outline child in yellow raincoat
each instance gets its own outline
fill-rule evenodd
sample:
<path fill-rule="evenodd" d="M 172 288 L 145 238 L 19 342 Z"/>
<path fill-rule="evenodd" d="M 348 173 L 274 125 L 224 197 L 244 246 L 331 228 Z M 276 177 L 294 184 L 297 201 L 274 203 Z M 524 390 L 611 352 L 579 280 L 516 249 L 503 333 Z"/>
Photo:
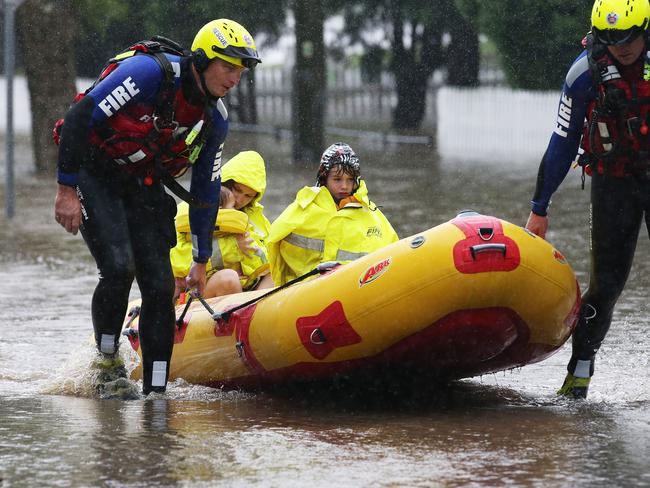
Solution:
<path fill-rule="evenodd" d="M 224 193 L 231 192 L 233 199 L 233 208 L 220 208 L 213 237 L 213 254 L 207 265 L 207 282 L 203 297 L 206 298 L 273 286 L 273 282 L 269 271 L 266 242 L 270 229 L 270 224 L 263 212 L 264 207 L 260 202 L 266 189 L 266 175 L 264 161 L 260 154 L 254 151 L 245 151 L 237 154 L 222 167 L 222 186 Z M 177 297 L 185 288 L 185 280 L 192 261 L 192 244 L 188 218 L 189 206 L 184 202 L 179 204 L 175 222 L 177 234 L 177 244 L 170 252 L 173 271 L 176 278 L 176 293 Z"/>
<path fill-rule="evenodd" d="M 369 200 L 366 184 L 360 177 L 360 166 L 358 157 L 349 145 L 344 143 L 334 143 L 323 153 L 317 176 L 317 186 L 304 187 L 297 193 L 296 198 L 273 223 L 268 241 L 269 258 L 273 279 L 276 285 L 281 285 L 314 269 L 319 263 L 328 261 L 349 262 L 398 240 L 398 236 L 385 216 L 374 203 Z"/>

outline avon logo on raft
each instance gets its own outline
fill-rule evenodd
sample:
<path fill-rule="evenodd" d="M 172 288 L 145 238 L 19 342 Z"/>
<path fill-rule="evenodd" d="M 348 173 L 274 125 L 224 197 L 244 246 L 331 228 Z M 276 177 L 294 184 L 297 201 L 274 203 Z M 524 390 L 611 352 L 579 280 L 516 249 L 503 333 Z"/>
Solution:
<path fill-rule="evenodd" d="M 376 280 L 384 274 L 390 266 L 392 258 L 389 257 L 379 263 L 374 265 L 370 267 L 360 276 L 359 281 L 359 287 L 361 287 Z"/>

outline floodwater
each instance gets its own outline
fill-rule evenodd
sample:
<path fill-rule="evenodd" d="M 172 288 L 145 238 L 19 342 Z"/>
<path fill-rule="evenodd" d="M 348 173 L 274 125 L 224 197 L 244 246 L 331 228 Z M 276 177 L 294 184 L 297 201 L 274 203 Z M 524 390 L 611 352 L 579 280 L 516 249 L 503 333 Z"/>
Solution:
<path fill-rule="evenodd" d="M 175 381 L 165 395 L 130 401 L 101 400 L 93 396 L 86 369 L 93 356 L 89 305 L 96 278 L 93 263 L 80 237 L 68 235 L 52 221 L 53 180 L 29 174 L 29 149 L 18 146 L 16 218 L 9 223 L 2 214 L 0 230 L 0 305 L 3 320 L 0 341 L 0 486 L 130 486 L 269 486 L 415 487 L 500 486 L 650 486 L 650 369 L 648 365 L 648 244 L 643 230 L 631 279 L 618 305 L 611 331 L 601 351 L 588 401 L 574 402 L 556 398 L 570 352 L 569 344 L 544 362 L 514 370 L 461 381 L 442 388 L 423 383 L 416 389 L 392 385 L 368 391 L 334 387 L 254 393 L 216 390 Z M 451 219 L 459 210 L 470 209 L 524 224 L 537 170 L 537 161 L 500 160 L 491 164 L 465 161 L 439 161 L 433 149 L 393 146 L 372 151 L 373 141 L 352 141 L 362 159 L 362 169 L 374 201 L 380 204 L 402 238 Z M 571 174 L 553 202 L 550 241 L 567 256 L 584 288 L 588 277 L 587 230 L 588 191 L 581 192 L 577 170 Z M 290 142 L 233 133 L 228 142 L 226 157 L 244 149 L 257 149 L 266 157 L 270 186 L 264 200 L 270 219 L 277 216 L 300 186 L 313 180 L 315 168 L 296 168 L 289 163 Z"/>

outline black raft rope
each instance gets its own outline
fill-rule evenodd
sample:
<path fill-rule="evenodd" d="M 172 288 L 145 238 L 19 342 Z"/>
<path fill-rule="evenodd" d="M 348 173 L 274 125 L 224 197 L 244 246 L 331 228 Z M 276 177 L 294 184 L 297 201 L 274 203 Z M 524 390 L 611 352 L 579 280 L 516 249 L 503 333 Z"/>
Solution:
<path fill-rule="evenodd" d="M 190 305 L 194 298 L 198 299 L 203 306 L 211 316 L 215 322 L 222 321 L 227 322 L 232 314 L 237 311 L 247 307 L 262 300 L 307 278 L 319 274 L 323 274 L 330 271 L 341 264 L 335 261 L 329 261 L 320 264 L 308 272 L 282 285 L 277 287 L 266 293 L 236 306 L 226 311 L 214 311 L 204 298 L 195 293 L 191 293 L 180 316 L 176 321 L 177 327 L 182 327 L 185 317 Z"/>

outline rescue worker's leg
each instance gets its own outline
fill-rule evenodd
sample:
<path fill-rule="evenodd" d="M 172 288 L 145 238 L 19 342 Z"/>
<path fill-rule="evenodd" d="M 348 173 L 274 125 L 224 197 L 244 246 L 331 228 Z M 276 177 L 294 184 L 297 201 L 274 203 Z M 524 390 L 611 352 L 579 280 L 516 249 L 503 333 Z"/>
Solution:
<path fill-rule="evenodd" d="M 580 398 L 586 398 L 590 379 L 594 372 L 594 363 L 595 357 L 610 327 L 614 307 L 626 283 L 632 263 L 644 210 L 639 202 L 637 186 L 635 180 L 599 175 L 594 175 L 592 182 L 590 239 L 591 243 L 591 266 L 589 287 L 584 296 L 579 322 L 573 335 L 573 344 L 572 356 L 567 368 L 569 373 L 558 394 Z"/>
<path fill-rule="evenodd" d="M 84 239 L 97 264 L 99 275 L 99 282 L 92 297 L 92 318 L 96 343 L 99 351 L 112 357 L 117 352 L 120 334 L 128 303 L 128 298 L 135 270 L 128 229 L 126 213 L 116 182 L 111 176 L 89 172 L 82 166 L 79 176 L 83 217 L 81 231 Z"/>
<path fill-rule="evenodd" d="M 140 192 L 130 198 L 128 212 L 130 234 L 135 260 L 136 276 L 142 299 L 139 324 L 139 334 L 143 360 L 143 393 L 147 394 L 153 391 L 162 392 L 166 389 L 173 343 L 175 317 L 173 302 L 175 284 L 169 256 L 170 249 L 174 246 L 176 238 L 173 219 L 176 207 L 173 198 L 165 194 L 162 185 L 155 184 L 149 187 L 143 187 Z"/>

